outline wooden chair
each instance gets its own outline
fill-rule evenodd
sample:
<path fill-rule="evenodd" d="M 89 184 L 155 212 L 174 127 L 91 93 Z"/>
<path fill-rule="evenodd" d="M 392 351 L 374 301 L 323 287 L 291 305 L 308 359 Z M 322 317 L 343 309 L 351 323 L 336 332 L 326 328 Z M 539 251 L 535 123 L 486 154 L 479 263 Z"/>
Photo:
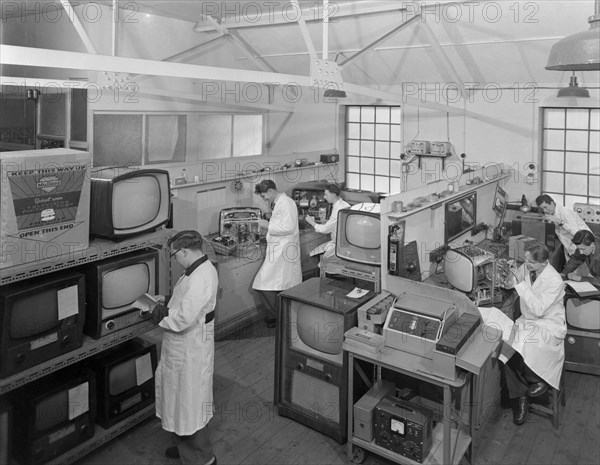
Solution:
<path fill-rule="evenodd" d="M 530 402 L 530 411 L 548 415 L 551 417 L 553 426 L 557 430 L 559 426 L 559 401 L 563 408 L 566 404 L 566 395 L 564 383 L 564 377 L 565 373 L 563 364 L 563 369 L 562 371 L 558 390 L 551 387 L 549 387 L 547 393 L 548 401 L 547 405 L 535 402 Z"/>

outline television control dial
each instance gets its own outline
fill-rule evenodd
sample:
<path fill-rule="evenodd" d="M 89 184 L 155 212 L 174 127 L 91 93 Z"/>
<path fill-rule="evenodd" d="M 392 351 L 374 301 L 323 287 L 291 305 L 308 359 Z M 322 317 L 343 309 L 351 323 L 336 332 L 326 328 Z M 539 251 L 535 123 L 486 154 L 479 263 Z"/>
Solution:
<path fill-rule="evenodd" d="M 304 370 L 304 365 L 302 363 L 298 363 L 297 365 L 297 369 L 300 371 Z"/>
<path fill-rule="evenodd" d="M 15 358 L 16 363 L 19 364 L 23 363 L 25 361 L 26 357 L 26 355 L 25 354 L 21 352 L 20 354 L 19 352 Z"/>
<path fill-rule="evenodd" d="M 62 345 L 63 347 L 69 345 L 72 341 L 70 335 L 65 335 L 62 340 Z"/>
<path fill-rule="evenodd" d="M 111 330 L 115 328 L 116 324 L 114 320 L 110 320 L 106 322 L 105 327 L 106 329 Z"/>

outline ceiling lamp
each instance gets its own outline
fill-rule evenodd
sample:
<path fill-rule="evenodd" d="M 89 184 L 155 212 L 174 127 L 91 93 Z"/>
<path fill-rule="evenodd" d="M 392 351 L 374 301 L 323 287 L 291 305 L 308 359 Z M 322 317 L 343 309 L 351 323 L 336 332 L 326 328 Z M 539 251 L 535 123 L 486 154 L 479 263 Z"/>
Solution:
<path fill-rule="evenodd" d="M 570 82 L 568 87 L 560 89 L 557 95 L 559 97 L 578 97 L 589 98 L 590 96 L 589 91 L 584 88 L 578 87 L 578 80 L 573 71 L 573 75 L 570 78 Z"/>
<path fill-rule="evenodd" d="M 600 70 L 600 0 L 596 0 L 594 15 L 589 17 L 588 20 L 590 27 L 587 31 L 576 33 L 566 37 L 553 45 L 545 68 L 549 70 L 564 71 L 595 71 Z"/>

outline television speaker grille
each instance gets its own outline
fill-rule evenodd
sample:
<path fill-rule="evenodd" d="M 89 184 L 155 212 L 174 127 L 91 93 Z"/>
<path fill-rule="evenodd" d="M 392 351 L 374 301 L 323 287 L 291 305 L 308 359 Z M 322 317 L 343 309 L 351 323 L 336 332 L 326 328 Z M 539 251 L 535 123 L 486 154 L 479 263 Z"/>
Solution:
<path fill-rule="evenodd" d="M 334 422 L 338 424 L 340 420 L 339 401 L 339 387 L 298 371 L 294 370 L 292 377 L 291 402 L 296 405 Z"/>

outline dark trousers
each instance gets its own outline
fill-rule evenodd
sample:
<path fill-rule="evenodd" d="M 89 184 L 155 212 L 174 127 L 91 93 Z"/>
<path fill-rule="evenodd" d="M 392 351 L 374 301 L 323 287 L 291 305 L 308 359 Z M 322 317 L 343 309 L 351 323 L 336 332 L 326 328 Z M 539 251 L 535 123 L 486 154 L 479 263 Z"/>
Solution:
<path fill-rule="evenodd" d="M 525 363 L 520 353 L 516 352 L 513 355 L 504 366 L 504 373 L 509 396 L 512 399 L 526 396 L 529 385 L 536 382 L 542 381 Z"/>
<path fill-rule="evenodd" d="M 210 462 L 214 455 L 209 435 L 207 425 L 193 434 L 189 436 L 177 436 L 182 440 L 178 445 L 181 461 L 184 464 L 204 465 Z"/>
<path fill-rule="evenodd" d="M 263 306 L 265 309 L 266 319 L 277 319 L 279 316 L 278 295 L 280 291 L 257 290 L 262 302 Z"/>

